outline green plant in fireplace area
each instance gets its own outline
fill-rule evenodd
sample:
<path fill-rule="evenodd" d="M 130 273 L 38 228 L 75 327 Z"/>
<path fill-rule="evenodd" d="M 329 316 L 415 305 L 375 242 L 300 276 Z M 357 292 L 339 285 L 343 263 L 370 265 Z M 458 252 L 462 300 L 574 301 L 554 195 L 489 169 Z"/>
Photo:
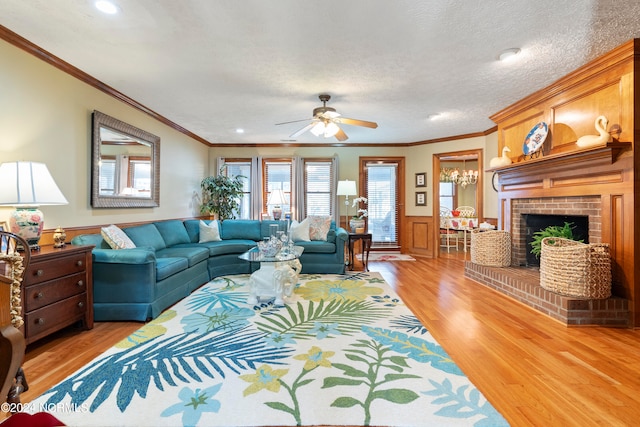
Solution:
<path fill-rule="evenodd" d="M 216 214 L 220 220 L 229 219 L 235 219 L 235 215 L 240 205 L 240 200 L 243 194 L 243 189 L 244 183 L 243 181 L 246 177 L 239 175 L 232 177 L 226 175 L 226 165 L 221 166 L 218 176 L 211 176 L 204 178 L 201 182 L 201 186 L 203 193 L 203 203 L 201 207 L 201 213 Z"/>
<path fill-rule="evenodd" d="M 573 233 L 574 228 L 573 223 L 565 222 L 563 226 L 549 226 L 542 230 L 533 233 L 533 239 L 530 244 L 531 248 L 530 252 L 539 258 L 541 253 L 541 244 L 543 239 L 549 237 L 563 238 L 573 240 L 575 240 Z M 579 242 L 583 242 L 583 240 L 578 240 Z"/>

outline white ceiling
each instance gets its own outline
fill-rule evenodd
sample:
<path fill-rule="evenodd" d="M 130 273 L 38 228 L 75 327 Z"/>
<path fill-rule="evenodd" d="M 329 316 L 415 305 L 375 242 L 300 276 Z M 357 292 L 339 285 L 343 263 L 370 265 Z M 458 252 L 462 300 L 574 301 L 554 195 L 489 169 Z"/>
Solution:
<path fill-rule="evenodd" d="M 320 0 L 114 0 L 121 11 L 115 15 L 105 15 L 93 8 L 93 0 L 0 0 L 0 24 L 213 144 L 247 144 L 280 143 L 306 123 L 275 126 L 281 122 L 311 118 L 313 109 L 322 105 L 318 98 L 320 92 L 332 95 L 329 105 L 346 117 L 378 122 L 378 129 L 342 125 L 351 143 L 407 143 L 486 131 L 495 125 L 488 117 L 549 84 L 596 57 L 633 38 L 640 37 L 640 0 Z M 517 60 L 507 63 L 495 60 L 501 50 L 514 47 L 523 49 Z M 306 133 L 296 139 L 299 144 L 332 144 L 338 142 Z M 442 117 L 431 121 L 427 116 L 440 113 Z"/>

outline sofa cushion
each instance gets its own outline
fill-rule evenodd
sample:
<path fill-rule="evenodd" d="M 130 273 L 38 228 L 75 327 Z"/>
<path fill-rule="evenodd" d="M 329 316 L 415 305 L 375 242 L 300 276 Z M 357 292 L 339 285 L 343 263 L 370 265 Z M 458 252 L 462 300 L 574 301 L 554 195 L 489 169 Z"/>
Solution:
<path fill-rule="evenodd" d="M 229 220 L 221 222 L 221 236 L 223 240 L 240 239 L 258 241 L 262 239 L 260 225 L 260 221 L 256 220 Z"/>
<path fill-rule="evenodd" d="M 124 229 L 125 232 L 138 247 L 151 247 L 157 250 L 166 248 L 166 244 L 160 233 L 154 224 L 142 224 L 144 225 L 135 226 Z"/>
<path fill-rule="evenodd" d="M 76 245 L 92 245 L 96 247 L 94 248 L 101 249 L 112 249 L 110 245 L 104 239 L 101 234 L 85 234 L 76 236 L 71 240 L 71 244 Z"/>
<path fill-rule="evenodd" d="M 201 247 L 179 245 L 177 246 L 170 247 L 156 251 L 156 258 L 177 257 L 185 257 L 188 261 L 188 266 L 190 267 L 209 258 L 209 252 L 207 248 Z"/>
<path fill-rule="evenodd" d="M 256 246 L 256 242 L 252 240 L 231 239 L 233 240 L 225 240 L 214 242 L 206 242 L 198 245 L 205 247 L 209 250 L 209 256 L 213 256 L 229 254 L 241 254 Z"/>
<path fill-rule="evenodd" d="M 178 244 L 190 242 L 190 238 L 182 221 L 178 220 L 166 220 L 168 221 L 155 222 L 154 224 L 160 233 L 165 243 L 168 247 Z"/>
<path fill-rule="evenodd" d="M 184 223 L 185 228 L 189 236 L 190 242 L 193 243 L 198 243 L 199 239 L 199 224 L 200 220 L 194 219 L 196 220 L 185 220 Z M 204 221 L 207 222 L 209 221 Z"/>
<path fill-rule="evenodd" d="M 331 216 L 319 216 L 311 215 L 306 218 L 306 220 L 309 220 L 309 234 L 310 240 L 315 241 L 327 241 L 327 235 L 331 226 Z"/>
<path fill-rule="evenodd" d="M 331 243 L 324 241 L 312 241 L 306 242 L 302 241 L 300 242 L 296 242 L 296 245 L 304 247 L 304 253 L 336 253 L 336 247 L 335 243 Z"/>
<path fill-rule="evenodd" d="M 112 224 L 106 227 L 101 227 L 101 235 L 108 244 L 112 249 L 131 249 L 136 247 L 133 241 L 118 226 Z"/>
<path fill-rule="evenodd" d="M 176 258 L 166 257 L 164 258 L 157 258 L 156 263 L 156 281 L 160 281 L 169 277 L 188 268 L 188 262 L 187 258 L 182 257 Z"/>
<path fill-rule="evenodd" d="M 214 220 L 209 223 L 207 223 L 201 220 L 199 223 L 199 243 L 203 243 L 213 241 L 221 241 L 219 226 L 219 222 L 216 220 Z"/>

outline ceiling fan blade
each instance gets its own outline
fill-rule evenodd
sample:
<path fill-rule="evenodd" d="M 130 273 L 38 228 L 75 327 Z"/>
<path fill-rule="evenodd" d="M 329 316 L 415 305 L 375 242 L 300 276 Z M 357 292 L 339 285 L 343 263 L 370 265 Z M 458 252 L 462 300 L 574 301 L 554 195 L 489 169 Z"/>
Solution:
<path fill-rule="evenodd" d="M 376 128 L 378 127 L 377 123 L 373 122 L 354 119 L 342 117 L 339 117 L 334 119 L 337 122 L 349 125 L 360 126 L 372 128 Z"/>
<path fill-rule="evenodd" d="M 281 125 L 300 122 L 311 120 L 311 119 L 306 118 L 308 119 L 303 119 L 291 121 L 284 122 L 280 123 L 276 123 L 275 125 Z"/>
<path fill-rule="evenodd" d="M 316 123 L 316 121 L 312 121 L 312 122 L 308 124 L 304 127 L 290 135 L 290 138 L 295 138 L 299 136 L 312 128 Z"/>
<path fill-rule="evenodd" d="M 349 138 L 348 137 L 341 128 L 339 130 L 335 135 L 336 139 L 340 141 L 345 141 Z"/>

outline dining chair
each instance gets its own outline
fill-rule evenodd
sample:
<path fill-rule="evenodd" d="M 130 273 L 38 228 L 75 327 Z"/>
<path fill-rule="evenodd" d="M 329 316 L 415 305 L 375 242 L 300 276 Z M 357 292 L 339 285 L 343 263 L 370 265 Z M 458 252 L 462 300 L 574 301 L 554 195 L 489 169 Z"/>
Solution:
<path fill-rule="evenodd" d="M 451 224 L 450 219 L 452 215 L 450 209 L 445 207 L 440 207 L 440 238 L 441 242 L 440 245 L 442 248 L 446 248 L 449 253 L 452 247 L 458 248 L 459 240 L 459 232 L 451 228 Z M 455 245 L 451 242 L 455 239 Z"/>

